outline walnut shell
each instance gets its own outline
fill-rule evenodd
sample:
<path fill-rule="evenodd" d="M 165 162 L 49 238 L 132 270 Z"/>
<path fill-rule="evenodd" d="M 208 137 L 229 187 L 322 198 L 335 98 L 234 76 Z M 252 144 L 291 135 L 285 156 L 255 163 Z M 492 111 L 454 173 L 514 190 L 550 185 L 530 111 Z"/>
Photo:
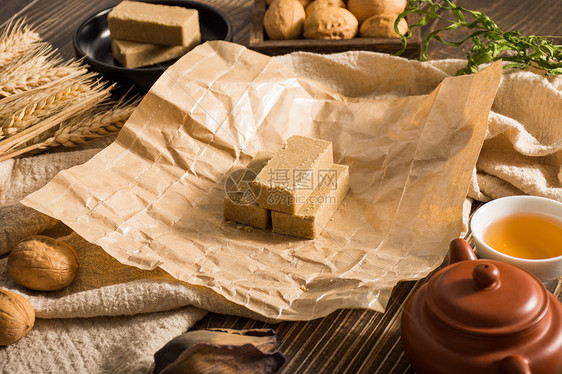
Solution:
<path fill-rule="evenodd" d="M 8 290 L 0 289 L 0 346 L 8 345 L 17 342 L 29 332 L 33 326 L 35 321 L 35 313 L 29 301 L 24 297 Z"/>
<path fill-rule="evenodd" d="M 387 14 L 400 14 L 406 8 L 407 0 L 348 0 L 348 10 L 353 13 L 360 23 L 374 15 Z"/>
<path fill-rule="evenodd" d="M 313 1 L 311 0 L 298 0 L 303 6 L 305 8 Z M 270 6 L 274 1 L 278 1 L 276 0 L 266 0 L 267 6 Z"/>
<path fill-rule="evenodd" d="M 7 266 L 10 277 L 17 283 L 23 286 L 34 290 L 45 291 L 50 291 L 59 290 L 69 285 L 73 280 L 77 272 L 79 267 L 77 254 L 71 246 L 66 243 L 58 241 L 47 236 L 36 235 L 28 238 L 18 244 L 10 253 Z"/>
<path fill-rule="evenodd" d="M 361 37 L 371 37 L 375 38 L 380 37 L 398 37 L 394 29 L 394 23 L 396 19 L 396 15 L 375 15 L 365 20 L 361 25 L 359 33 Z M 407 21 L 403 18 L 398 24 L 398 30 L 401 35 L 405 35 L 409 29 Z"/>
<path fill-rule="evenodd" d="M 314 11 L 331 6 L 339 7 L 342 8 L 346 8 L 346 6 L 343 0 L 316 0 L 312 2 L 307 6 L 306 7 L 306 16 L 309 17 Z"/>
<path fill-rule="evenodd" d="M 275 0 L 265 13 L 264 20 L 264 27 L 269 38 L 274 40 L 293 39 L 297 39 L 302 35 L 304 22 L 306 17 L 304 8 L 298 0 Z"/>
<path fill-rule="evenodd" d="M 315 11 L 306 19 L 304 27 L 304 37 L 311 39 L 348 39 L 352 38 L 357 34 L 358 28 L 358 20 L 346 9 L 338 7 L 326 7 Z"/>

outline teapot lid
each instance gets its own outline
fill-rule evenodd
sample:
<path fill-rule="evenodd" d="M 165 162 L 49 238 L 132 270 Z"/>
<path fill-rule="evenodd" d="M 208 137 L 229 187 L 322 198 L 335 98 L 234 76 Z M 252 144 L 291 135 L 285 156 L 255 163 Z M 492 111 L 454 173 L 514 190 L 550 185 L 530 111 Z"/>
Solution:
<path fill-rule="evenodd" d="M 427 286 L 426 302 L 432 314 L 439 320 L 450 327 L 467 333 L 479 335 L 501 335 L 515 333 L 526 329 L 536 324 L 547 312 L 549 305 L 549 298 L 541 282 L 533 275 L 519 268 L 509 264 L 492 260 L 472 260 L 458 262 L 448 266 L 436 274 L 429 282 Z"/>

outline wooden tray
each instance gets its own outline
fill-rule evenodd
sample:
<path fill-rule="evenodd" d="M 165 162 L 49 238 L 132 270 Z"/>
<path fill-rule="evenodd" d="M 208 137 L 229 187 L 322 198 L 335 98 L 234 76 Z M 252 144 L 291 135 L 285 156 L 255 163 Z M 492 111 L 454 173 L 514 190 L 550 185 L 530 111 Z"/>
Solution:
<path fill-rule="evenodd" d="M 357 38 L 342 40 L 323 40 L 307 39 L 285 40 L 269 40 L 266 35 L 263 24 L 264 16 L 266 9 L 266 0 L 254 0 L 253 14 L 250 32 L 249 48 L 268 55 L 279 55 L 297 51 L 305 51 L 324 54 L 340 52 L 351 50 L 363 50 L 394 54 L 401 49 L 401 42 L 399 38 Z M 408 41 L 406 49 L 401 56 L 409 58 L 418 58 L 421 54 L 421 34 L 419 28 L 415 28 L 412 32 L 412 36 Z M 415 23 L 414 17 L 406 17 L 409 24 Z"/>

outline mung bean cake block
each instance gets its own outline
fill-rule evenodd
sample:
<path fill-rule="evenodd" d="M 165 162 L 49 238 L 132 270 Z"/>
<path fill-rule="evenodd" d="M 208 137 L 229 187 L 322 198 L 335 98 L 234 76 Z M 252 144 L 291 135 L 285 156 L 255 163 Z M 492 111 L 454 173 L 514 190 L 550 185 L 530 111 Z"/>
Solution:
<path fill-rule="evenodd" d="M 319 183 L 313 193 L 308 197 L 308 201 L 294 214 L 272 211 L 271 214 L 273 232 L 308 239 L 313 239 L 320 234 L 344 199 L 349 189 L 349 166 L 334 164 L 332 168 L 322 173 Z"/>
<path fill-rule="evenodd" d="M 310 194 L 314 191 L 320 170 L 332 168 L 333 162 L 332 142 L 324 140 L 301 136 L 294 136 L 289 138 L 286 144 L 278 151 L 261 171 L 252 183 L 252 189 L 258 204 L 263 208 L 279 211 L 292 214 L 297 212 L 303 205 Z"/>
<path fill-rule="evenodd" d="M 260 207 L 255 201 L 251 187 L 251 183 L 262 169 L 266 165 L 273 155 L 271 152 L 258 152 L 254 158 L 246 168 L 237 173 L 233 173 L 228 177 L 232 179 L 232 183 L 226 183 L 232 189 L 226 192 L 224 199 L 223 212 L 225 220 L 230 220 L 242 224 L 262 229 L 265 229 L 270 226 L 271 220 L 270 210 Z"/>
<path fill-rule="evenodd" d="M 200 38 L 199 16 L 197 10 L 181 7 L 146 3 L 131 1 L 123 1 L 113 8 L 108 14 L 108 24 L 111 37 L 117 39 L 141 42 L 168 45 L 179 45 L 186 46 L 190 45 L 197 36 Z"/>
<path fill-rule="evenodd" d="M 200 43 L 200 35 L 193 39 L 191 44 L 187 46 L 170 46 L 158 44 L 136 42 L 117 39 L 111 39 L 111 45 L 113 57 L 123 66 L 127 68 L 133 68 L 152 65 L 181 57 L 195 46 Z"/>

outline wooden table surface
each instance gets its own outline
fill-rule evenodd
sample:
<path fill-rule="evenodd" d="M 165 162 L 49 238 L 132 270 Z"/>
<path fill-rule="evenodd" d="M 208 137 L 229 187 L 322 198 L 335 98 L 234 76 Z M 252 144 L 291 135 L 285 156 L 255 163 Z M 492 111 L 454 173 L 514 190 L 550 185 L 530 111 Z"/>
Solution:
<path fill-rule="evenodd" d="M 416 282 L 404 282 L 396 286 L 385 314 L 364 310 L 342 310 L 320 319 L 304 322 L 285 322 L 273 325 L 248 319 L 211 313 L 195 326 L 200 328 L 209 327 L 250 328 L 271 327 L 276 330 L 281 344 L 279 348 L 288 359 L 281 371 L 285 373 L 414 373 L 403 353 L 400 342 L 399 319 L 404 302 L 422 284 L 424 280 Z M 42 37 L 59 49 L 63 57 L 73 58 L 72 39 L 73 32 L 87 16 L 99 10 L 117 4 L 118 0 L 0 0 L 0 25 L 5 25 L 11 17 L 25 17 L 29 23 L 42 24 Z M 470 9 L 482 11 L 489 16 L 505 31 L 518 30 L 524 34 L 547 35 L 562 35 L 562 0 L 457 0 L 456 2 Z M 233 41 L 244 45 L 248 44 L 253 2 L 249 0 L 200 0 L 220 8 L 230 17 L 234 28 Z M 465 58 L 465 48 L 454 48 L 432 43 L 429 55 L 430 59 L 451 58 Z M 560 298 L 560 286 L 554 282 L 546 286 Z M 428 24 L 423 31 L 423 36 L 435 28 L 436 24 Z M 461 37 L 463 32 L 459 30 L 455 36 Z"/>

